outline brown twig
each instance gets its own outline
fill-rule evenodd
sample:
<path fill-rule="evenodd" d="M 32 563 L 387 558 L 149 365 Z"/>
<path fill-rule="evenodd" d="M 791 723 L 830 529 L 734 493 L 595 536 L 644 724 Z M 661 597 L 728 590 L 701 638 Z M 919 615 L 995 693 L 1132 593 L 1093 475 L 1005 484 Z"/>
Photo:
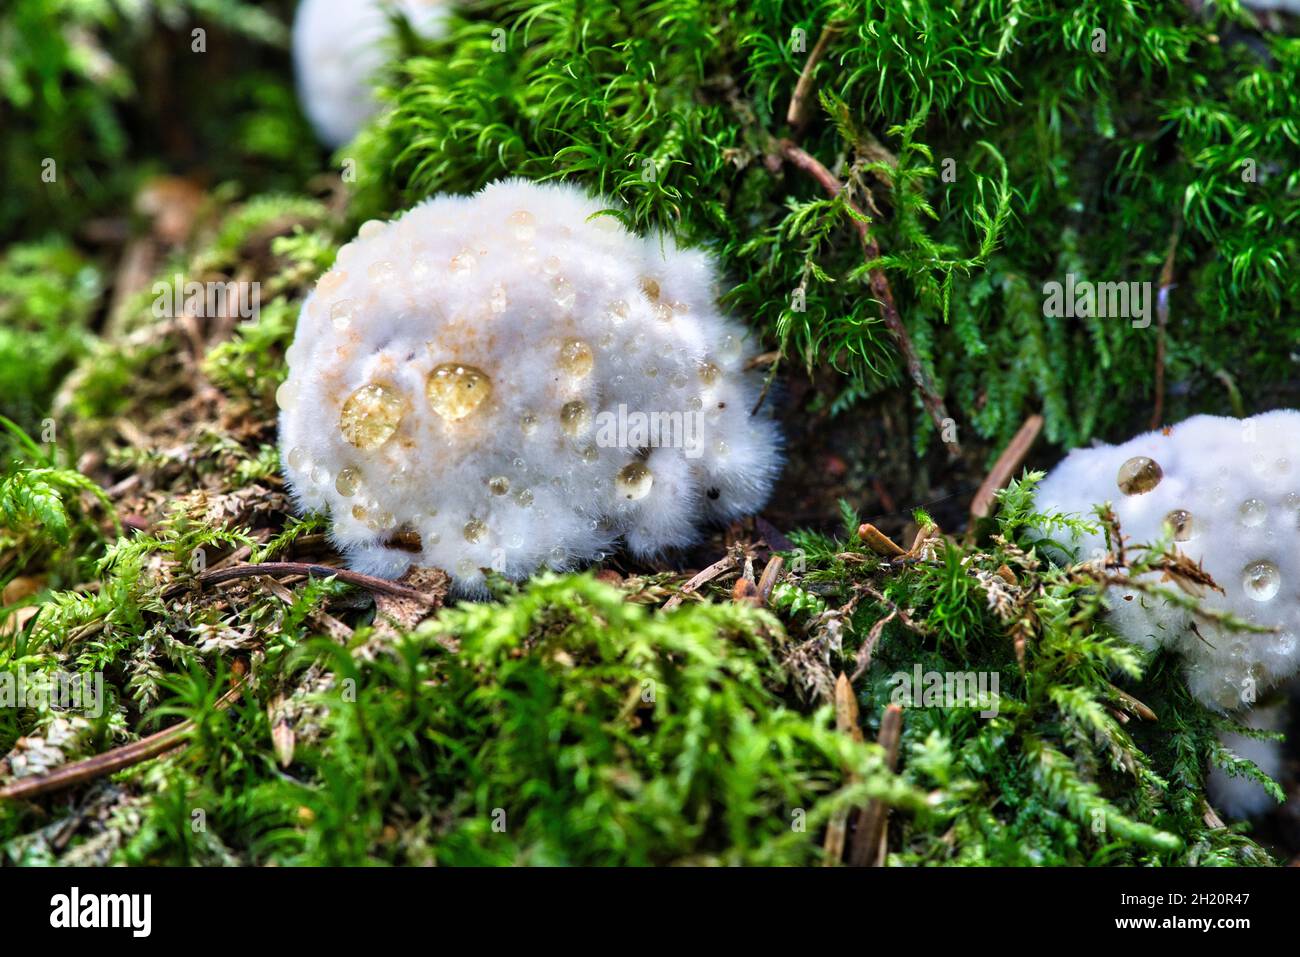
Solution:
<path fill-rule="evenodd" d="M 301 575 L 311 577 L 332 577 L 375 593 L 379 593 L 421 602 L 431 603 L 436 599 L 423 593 L 387 580 L 344 569 L 316 563 L 282 562 L 269 562 L 208 571 L 196 577 L 200 586 L 248 577 L 263 576 L 275 577 L 289 575 Z"/>
<path fill-rule="evenodd" d="M 682 586 L 677 593 L 670 597 L 663 606 L 663 610 L 670 610 L 680 605 L 684 600 L 686 596 L 694 592 L 700 587 L 736 566 L 738 560 L 732 555 L 728 555 L 709 566 L 697 574 Z"/>
<path fill-rule="evenodd" d="M 935 390 L 900 317 L 890 284 L 882 269 L 875 267 L 870 270 L 870 287 L 880 306 L 884 322 L 896 341 L 910 377 L 920 392 L 922 400 L 936 427 L 942 433 L 950 419 L 942 398 Z M 782 157 L 814 178 L 830 196 L 841 198 L 854 214 L 853 218 L 866 260 L 872 262 L 880 258 L 880 247 L 870 232 L 867 216 L 848 196 L 843 185 L 824 165 L 790 140 L 783 139 L 778 142 Z M 946 443 L 950 458 L 960 456 L 960 446 L 955 441 Z"/>
<path fill-rule="evenodd" d="M 1161 272 L 1156 304 L 1157 320 L 1156 358 L 1153 413 L 1150 426 L 1153 430 L 1162 426 L 1165 382 L 1166 333 L 1168 321 L 1168 303 L 1169 291 L 1174 285 L 1174 270 L 1176 250 L 1180 235 L 1182 222 L 1180 213 L 1175 223 Z"/>
<path fill-rule="evenodd" d="M 986 518 L 991 514 L 995 500 L 996 493 L 1008 484 L 1022 465 L 1044 424 L 1043 416 L 1033 413 L 1026 420 L 999 457 L 972 499 L 970 511 L 972 519 Z"/>
<path fill-rule="evenodd" d="M 55 769 L 47 773 L 18 779 L 0 789 L 0 799 L 29 799 L 119 771 L 166 753 L 183 745 L 186 737 L 195 727 L 194 722 L 188 719 L 140 740 Z M 223 709 L 233 702 L 242 690 L 245 680 L 242 678 L 216 702 L 216 709 Z"/>
<path fill-rule="evenodd" d="M 859 721 L 859 711 L 855 693 L 848 677 L 842 671 L 836 679 L 834 695 L 836 730 L 857 742 L 862 742 L 863 737 Z M 825 866 L 834 866 L 842 863 L 851 808 L 844 807 L 836 810 L 829 821 L 824 841 L 824 854 L 823 862 Z M 847 782 L 851 784 L 859 780 L 859 776 L 850 768 L 845 768 Z"/>
<path fill-rule="evenodd" d="M 831 20 L 824 27 L 820 35 L 806 61 L 793 93 L 787 112 L 787 121 L 792 127 L 799 129 L 807 122 L 815 71 L 817 66 L 823 58 L 830 43 L 843 30 L 843 24 Z"/>
<path fill-rule="evenodd" d="M 860 817 L 852 842 L 849 861 L 850 867 L 880 866 L 886 846 L 886 831 L 888 808 L 881 799 L 877 798 L 871 800 Z M 883 714 L 877 741 L 885 749 L 888 771 L 893 772 L 897 764 L 903 717 L 903 708 L 897 704 L 889 704 Z"/>

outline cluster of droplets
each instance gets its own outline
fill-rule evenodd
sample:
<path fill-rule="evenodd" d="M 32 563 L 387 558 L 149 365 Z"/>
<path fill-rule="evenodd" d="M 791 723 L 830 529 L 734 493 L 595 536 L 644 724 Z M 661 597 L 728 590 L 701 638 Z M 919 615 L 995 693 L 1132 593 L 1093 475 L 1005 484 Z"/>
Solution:
<path fill-rule="evenodd" d="M 1244 595 L 1257 602 L 1268 602 L 1276 597 L 1281 587 L 1281 576 L 1276 563 L 1264 558 L 1255 558 L 1246 562 L 1239 576 Z M 1118 489 L 1125 495 L 1144 495 L 1155 489 L 1163 479 L 1163 471 L 1158 462 L 1147 456 L 1134 456 L 1124 461 L 1119 469 L 1116 481 Z M 1187 509 L 1177 508 L 1165 515 L 1165 524 L 1171 529 L 1174 542 L 1190 542 L 1195 534 L 1195 518 Z M 1268 516 L 1268 507 L 1261 499 L 1252 497 L 1242 501 L 1238 509 L 1239 522 L 1243 527 L 1254 528 L 1264 524 Z M 1289 474 L 1289 460 L 1282 458 L 1277 460 L 1276 466 L 1280 474 Z M 1299 505 L 1300 497 L 1293 493 L 1288 494 Z"/>
<path fill-rule="evenodd" d="M 544 225 L 535 209 L 519 205 L 491 226 L 469 215 L 465 238 L 449 247 L 440 271 L 414 222 L 365 223 L 305 304 L 290 357 L 291 375 L 278 391 L 287 476 L 303 504 L 332 511 L 335 536 L 362 568 L 390 575 L 416 559 L 449 566 L 462 585 L 479 575 L 488 546 L 563 568 L 580 556 L 601 558 L 622 533 L 637 532 L 634 550 L 647 553 L 688 541 L 704 508 L 723 518 L 760 505 L 776 472 L 776 435 L 769 419 L 744 412 L 757 392 L 744 369 L 742 336 L 699 296 L 698 259 L 688 282 L 672 281 L 672 259 L 637 269 L 635 250 L 658 248 L 657 240 L 637 241 L 606 216 L 562 224 L 548 235 L 570 246 L 570 256 L 539 255 Z M 676 414 L 697 414 L 710 424 L 700 461 L 650 445 L 610 448 L 594 436 L 597 413 L 607 413 L 626 395 Z M 542 551 L 505 507 L 527 512 L 542 538 L 555 525 L 554 543 Z M 586 242 L 597 265 L 595 295 L 590 262 L 571 253 Z M 303 400 L 313 387 L 339 397 L 338 401 Z M 662 520 L 646 508 L 685 516 L 687 524 Z M 530 563 L 522 558 L 503 571 L 526 574 Z M 404 245 L 418 251 L 412 261 L 401 261 Z M 509 273 L 501 266 L 516 256 L 521 267 Z M 479 461 L 483 469 L 473 478 L 464 466 Z M 460 541 L 462 554 L 436 548 Z M 728 438 L 741 440 L 742 454 L 734 455 Z M 447 239 L 441 225 L 429 245 Z M 338 420 L 321 423 L 332 407 Z"/>

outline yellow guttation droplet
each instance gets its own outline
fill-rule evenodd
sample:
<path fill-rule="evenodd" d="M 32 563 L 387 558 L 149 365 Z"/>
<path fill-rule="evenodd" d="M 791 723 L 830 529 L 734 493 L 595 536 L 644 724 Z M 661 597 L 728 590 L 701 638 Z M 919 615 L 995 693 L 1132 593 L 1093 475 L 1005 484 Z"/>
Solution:
<path fill-rule="evenodd" d="M 465 525 L 463 529 L 463 535 L 466 541 L 472 544 L 479 542 L 486 531 L 486 526 L 484 522 L 476 518 L 471 518 Z"/>
<path fill-rule="evenodd" d="M 471 414 L 483 404 L 492 394 L 491 380 L 481 369 L 457 363 L 445 363 L 434 367 L 426 383 L 426 394 L 432 410 L 447 421 L 458 421 Z"/>
<path fill-rule="evenodd" d="M 721 374 L 718 365 L 708 361 L 699 362 L 697 369 L 699 379 L 705 385 L 710 386 L 716 383 Z"/>
<path fill-rule="evenodd" d="M 357 469 L 350 467 L 344 467 L 339 473 L 335 481 L 335 487 L 338 494 L 344 497 L 350 497 L 355 494 L 359 486 L 360 476 Z"/>
<path fill-rule="evenodd" d="M 331 321 L 334 328 L 340 331 L 346 330 L 351 324 L 355 314 L 355 302 L 349 298 L 336 301 L 332 304 L 330 312 Z"/>
<path fill-rule="evenodd" d="M 660 286 L 657 280 L 648 276 L 642 276 L 639 280 L 639 286 L 644 296 L 652 302 L 658 301 L 661 293 Z"/>
<path fill-rule="evenodd" d="M 628 500 L 639 500 L 649 494 L 653 484 L 653 476 L 649 468 L 641 462 L 633 462 L 623 467 L 617 475 L 615 484 L 619 495 Z"/>
<path fill-rule="evenodd" d="M 560 366 L 567 374 L 576 379 L 584 378 L 591 372 L 593 365 L 593 353 L 587 342 L 575 339 L 569 339 L 563 345 L 560 351 Z"/>
<path fill-rule="evenodd" d="M 521 209 L 512 213 L 508 219 L 513 229 L 516 238 L 520 240 L 532 239 L 535 234 L 535 216 L 527 210 Z"/>
<path fill-rule="evenodd" d="M 340 428 L 345 440 L 359 449 L 374 449 L 384 444 L 396 431 L 406 411 L 406 402 L 399 393 L 390 387 L 372 383 L 357 389 L 343 404 L 340 420 Z"/>
<path fill-rule="evenodd" d="M 494 476 L 489 479 L 487 483 L 488 487 L 492 494 L 500 496 L 508 493 L 510 486 L 508 478 L 504 476 Z"/>
<path fill-rule="evenodd" d="M 565 404 L 561 410 L 560 417 L 563 430 L 571 436 L 578 436 L 586 432 L 590 425 L 591 419 L 590 412 L 586 404 L 578 399 Z"/>
<path fill-rule="evenodd" d="M 1163 477 L 1163 471 L 1157 462 L 1146 456 L 1136 456 L 1127 460 L 1121 465 L 1117 477 L 1117 487 L 1126 495 L 1145 494 L 1155 488 Z"/>

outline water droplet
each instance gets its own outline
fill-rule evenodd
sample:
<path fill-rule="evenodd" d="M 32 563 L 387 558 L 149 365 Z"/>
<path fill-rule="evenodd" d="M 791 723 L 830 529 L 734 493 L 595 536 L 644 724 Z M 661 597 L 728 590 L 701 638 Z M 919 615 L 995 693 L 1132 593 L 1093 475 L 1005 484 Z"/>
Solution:
<path fill-rule="evenodd" d="M 504 313 L 507 307 L 507 297 L 505 287 L 500 283 L 496 283 L 492 289 L 489 301 L 489 307 L 491 312 L 498 315 Z"/>
<path fill-rule="evenodd" d="M 388 386 L 372 383 L 357 389 L 343 404 L 340 420 L 340 426 L 344 439 L 359 449 L 374 449 L 384 444 L 396 431 L 406 411 L 406 403 L 400 394 Z"/>
<path fill-rule="evenodd" d="M 372 219 L 364 222 L 358 230 L 357 236 L 363 239 L 372 237 L 384 231 L 386 224 L 379 220 Z"/>
<path fill-rule="evenodd" d="M 335 488 L 339 495 L 346 497 L 350 497 L 355 494 L 360 482 L 360 476 L 358 470 L 352 467 L 346 467 L 341 469 L 335 481 Z"/>
<path fill-rule="evenodd" d="M 656 319 L 662 322 L 669 322 L 674 318 L 674 314 L 670 306 L 659 301 L 652 306 L 652 312 Z"/>
<path fill-rule="evenodd" d="M 689 305 L 680 301 L 674 301 L 670 307 L 674 314 L 681 315 L 689 314 Z"/>
<path fill-rule="evenodd" d="M 525 436 L 529 436 L 535 433 L 539 423 L 538 415 L 531 411 L 524 411 L 520 417 L 520 427 L 521 431 Z"/>
<path fill-rule="evenodd" d="M 281 409 L 289 411 L 296 407 L 298 398 L 298 386 L 296 382 L 287 379 L 276 389 L 275 398 L 277 406 Z"/>
<path fill-rule="evenodd" d="M 323 297 L 327 296 L 335 291 L 346 281 L 347 273 L 340 270 L 331 270 L 322 275 L 317 283 L 317 294 Z"/>
<path fill-rule="evenodd" d="M 1284 631 L 1277 636 L 1276 643 L 1276 649 L 1281 654 L 1288 657 L 1295 653 L 1297 646 L 1297 638 L 1295 633 Z"/>
<path fill-rule="evenodd" d="M 586 404 L 579 399 L 565 404 L 562 408 L 560 414 L 561 425 L 564 431 L 571 436 L 577 436 L 585 433 L 590 426 L 591 420 L 590 412 Z"/>
<path fill-rule="evenodd" d="M 487 531 L 487 528 L 484 522 L 477 518 L 472 518 L 463 526 L 463 535 L 466 541 L 472 544 L 479 542 Z"/>
<path fill-rule="evenodd" d="M 1256 527 L 1264 523 L 1267 517 L 1267 507 L 1264 502 L 1255 498 L 1251 498 L 1242 503 L 1239 509 L 1239 514 L 1242 524 L 1248 527 Z"/>
<path fill-rule="evenodd" d="M 346 330 L 351 325 L 355 311 L 355 302 L 351 299 L 342 299 L 332 304 L 330 312 L 331 322 L 335 329 L 341 331 Z"/>
<path fill-rule="evenodd" d="M 1258 560 L 1246 566 L 1243 573 L 1243 588 L 1249 598 L 1261 602 L 1271 600 L 1281 588 L 1281 577 L 1277 566 L 1268 560 Z"/>
<path fill-rule="evenodd" d="M 643 371 L 646 376 L 650 378 L 657 378 L 659 370 L 657 366 L 652 364 L 646 366 Z"/>
<path fill-rule="evenodd" d="M 698 412 L 702 410 L 703 406 L 702 399 L 697 395 L 688 398 L 686 403 L 687 407 L 690 411 Z"/>
<path fill-rule="evenodd" d="M 467 251 L 462 251 L 450 259 L 449 264 L 449 268 L 453 274 L 461 277 L 466 276 L 472 272 L 475 266 L 475 258 L 471 252 Z"/>
<path fill-rule="evenodd" d="M 529 210 L 521 209 L 510 214 L 509 221 L 517 240 L 526 241 L 532 239 L 536 234 L 535 217 Z"/>
<path fill-rule="evenodd" d="M 661 293 L 660 285 L 657 280 L 652 277 L 646 276 L 642 276 L 639 280 L 639 287 L 643 295 L 649 300 L 653 302 L 658 301 Z"/>
<path fill-rule="evenodd" d="M 1192 539 L 1194 530 L 1192 514 L 1188 510 L 1178 509 L 1168 513 L 1164 520 L 1172 529 L 1175 542 L 1185 542 Z"/>
<path fill-rule="evenodd" d="M 456 567 L 457 574 L 462 577 L 468 577 L 474 574 L 476 570 L 473 562 L 467 558 L 462 558 L 457 562 Z"/>
<path fill-rule="evenodd" d="M 574 306 L 576 299 L 576 293 L 571 283 L 563 277 L 556 277 L 552 282 L 555 303 L 562 309 L 567 310 Z"/>
<path fill-rule="evenodd" d="M 599 448 L 594 444 L 587 444 L 581 451 L 581 456 L 585 464 L 593 464 L 597 462 L 599 458 Z"/>
<path fill-rule="evenodd" d="M 1145 456 L 1136 456 L 1125 461 L 1120 467 L 1117 478 L 1118 488 L 1126 495 L 1144 494 L 1155 488 L 1163 477 L 1163 471 L 1153 459 Z"/>
<path fill-rule="evenodd" d="M 367 518 L 368 511 L 365 505 L 361 503 L 354 503 L 351 509 L 351 513 L 354 518 L 359 521 L 363 521 Z"/>
<path fill-rule="evenodd" d="M 487 484 L 490 491 L 493 495 L 501 496 L 508 493 L 510 486 L 508 478 L 504 476 L 494 476 L 488 480 Z"/>
<path fill-rule="evenodd" d="M 723 439 L 718 439 L 713 444 L 713 450 L 716 455 L 720 457 L 724 457 L 728 455 L 730 451 L 729 445 Z"/>
<path fill-rule="evenodd" d="M 732 359 L 737 358 L 741 352 L 741 343 L 740 339 L 733 335 L 729 334 L 723 337 L 719 350 L 719 354 L 725 358 Z"/>
<path fill-rule="evenodd" d="M 570 339 L 565 341 L 560 350 L 560 366 L 567 374 L 576 379 L 584 378 L 591 372 L 593 365 L 593 353 L 590 347 L 586 342 L 576 339 Z"/>
<path fill-rule="evenodd" d="M 526 508 L 531 507 L 534 501 L 534 495 L 531 490 L 524 488 L 520 488 L 516 493 L 514 498 L 517 504 L 521 507 Z"/>
<path fill-rule="evenodd" d="M 554 564 L 563 564 L 566 558 L 566 551 L 560 546 L 555 546 L 549 551 L 550 561 Z"/>
<path fill-rule="evenodd" d="M 330 472 L 323 467 L 318 465 L 312 468 L 310 472 L 310 479 L 313 484 L 318 485 L 326 485 L 330 480 Z"/>
<path fill-rule="evenodd" d="M 379 529 L 388 529 L 393 528 L 396 524 L 396 519 L 392 512 L 382 511 L 376 517 L 376 523 Z"/>
<path fill-rule="evenodd" d="M 427 529 L 422 537 L 425 544 L 428 545 L 438 545 L 441 541 L 441 534 L 431 529 Z"/>
<path fill-rule="evenodd" d="M 391 281 L 395 275 L 395 268 L 393 262 L 384 260 L 376 262 L 370 265 L 367 270 L 367 274 L 372 282 L 382 284 Z"/>
<path fill-rule="evenodd" d="M 615 482 L 615 487 L 619 495 L 628 500 L 639 500 L 649 494 L 653 484 L 653 476 L 649 468 L 643 463 L 638 461 L 630 463 L 622 468 L 617 475 Z"/>
<path fill-rule="evenodd" d="M 707 386 L 711 386 L 715 384 L 721 375 L 721 371 L 717 365 L 708 361 L 703 361 L 698 364 L 697 369 L 698 376 L 701 382 Z"/>
<path fill-rule="evenodd" d="M 543 261 L 542 268 L 544 273 L 549 276 L 553 276 L 557 275 L 562 265 L 560 259 L 555 256 L 549 256 Z"/>
<path fill-rule="evenodd" d="M 628 304 L 625 300 L 620 299 L 610 302 L 606 308 L 608 318 L 615 323 L 619 323 L 625 320 L 629 314 L 629 308 Z"/>
<path fill-rule="evenodd" d="M 681 389 L 685 387 L 688 381 L 686 375 L 679 373 L 675 373 L 670 379 L 670 385 L 675 389 Z"/>
<path fill-rule="evenodd" d="M 483 371 L 475 367 L 456 363 L 445 363 L 434 367 L 426 382 L 426 396 L 434 412 L 448 421 L 457 421 L 471 414 L 492 395 L 491 379 Z"/>

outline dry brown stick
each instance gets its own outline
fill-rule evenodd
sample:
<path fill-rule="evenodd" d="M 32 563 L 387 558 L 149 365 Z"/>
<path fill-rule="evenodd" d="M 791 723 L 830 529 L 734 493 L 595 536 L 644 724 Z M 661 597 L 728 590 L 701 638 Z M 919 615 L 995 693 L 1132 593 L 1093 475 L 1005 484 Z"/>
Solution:
<path fill-rule="evenodd" d="M 997 492 L 1008 484 L 1022 465 L 1044 424 L 1043 416 L 1033 413 L 1026 420 L 999 457 L 972 499 L 970 512 L 973 519 L 986 518 L 991 514 Z"/>
<path fill-rule="evenodd" d="M 849 864 L 856 867 L 877 866 L 884 850 L 888 809 L 883 801 L 877 798 L 870 801 L 861 816 L 852 841 Z M 891 773 L 896 769 L 902 727 L 903 711 L 899 704 L 889 704 L 884 711 L 877 741 L 885 749 L 887 768 Z"/>
<path fill-rule="evenodd" d="M 431 604 L 433 598 L 421 592 L 383 579 L 348 570 L 315 563 L 281 562 L 269 562 L 208 571 L 201 574 L 196 579 L 201 586 L 242 578 L 263 575 L 271 577 L 287 575 L 302 575 L 312 577 L 335 577 L 342 581 L 371 591 Z"/>
<path fill-rule="evenodd" d="M 1182 226 L 1180 213 L 1175 223 L 1161 272 L 1159 287 L 1157 293 L 1157 335 L 1156 346 L 1155 393 L 1152 418 L 1150 426 L 1153 430 L 1161 426 L 1163 417 L 1166 343 L 1166 334 L 1168 319 L 1168 302 L 1169 290 L 1174 286 L 1174 269 L 1176 252 Z"/>
<path fill-rule="evenodd" d="M 824 27 L 820 35 L 806 61 L 793 93 L 787 112 L 787 122 L 798 130 L 807 122 L 815 69 L 823 58 L 830 43 L 843 28 L 842 24 L 831 20 Z"/>
<path fill-rule="evenodd" d="M 0 789 L 0 799 L 29 799 L 113 773 L 166 753 L 184 744 L 184 739 L 195 727 L 194 722 L 187 719 L 175 725 L 139 740 L 55 769 L 47 773 L 18 779 Z M 242 678 L 216 702 L 217 709 L 223 709 L 233 702 L 243 688 L 244 682 Z"/>
<path fill-rule="evenodd" d="M 735 567 L 737 563 L 736 558 L 732 555 L 728 555 L 704 569 L 683 585 L 676 595 L 671 596 L 663 606 L 663 610 L 670 610 L 680 605 L 686 596 L 692 593 L 708 582 Z"/>
<path fill-rule="evenodd" d="M 870 287 L 880 305 L 884 321 L 896 341 L 910 377 L 920 392 L 924 404 L 937 429 L 944 433 L 949 418 L 943 399 L 935 390 L 900 317 L 890 284 L 882 269 L 878 267 L 870 269 Z M 815 158 L 788 139 L 781 139 L 779 144 L 783 158 L 813 177 L 830 196 L 841 198 L 854 213 L 854 221 L 866 259 L 869 263 L 880 258 L 880 248 L 870 231 L 867 217 L 848 196 L 843 185 L 830 171 Z M 946 444 L 951 459 L 960 456 L 960 446 L 955 441 Z"/>
<path fill-rule="evenodd" d="M 850 736 L 853 741 L 861 742 L 863 738 L 859 720 L 858 704 L 849 678 L 841 671 L 836 680 L 834 695 L 836 726 L 838 732 Z M 825 866 L 834 866 L 842 863 L 851 808 L 844 807 L 836 810 L 829 821 L 824 841 L 824 855 L 823 862 Z M 854 783 L 860 778 L 851 768 L 845 768 L 847 783 Z"/>
<path fill-rule="evenodd" d="M 758 596 L 762 603 L 767 603 L 783 569 L 784 561 L 780 555 L 772 555 L 761 575 L 757 586 Z"/>

